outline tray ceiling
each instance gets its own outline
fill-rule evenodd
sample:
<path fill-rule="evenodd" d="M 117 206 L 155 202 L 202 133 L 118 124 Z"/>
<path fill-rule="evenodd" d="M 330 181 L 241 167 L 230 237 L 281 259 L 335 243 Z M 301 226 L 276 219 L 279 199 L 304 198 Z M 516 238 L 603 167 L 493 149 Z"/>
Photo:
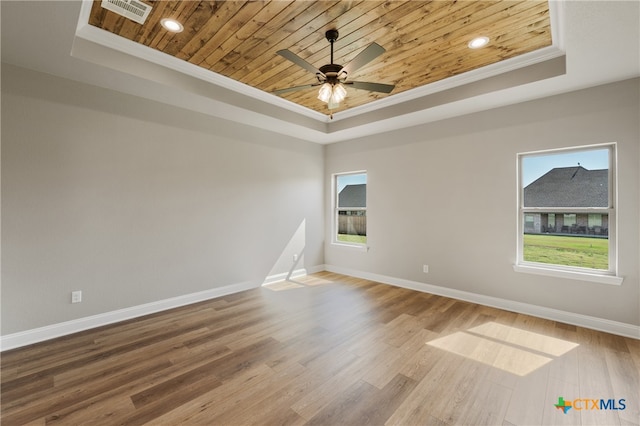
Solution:
<path fill-rule="evenodd" d="M 390 95 L 349 88 L 347 97 L 334 112 L 342 111 L 404 92 L 547 47 L 552 45 L 548 2 L 527 0 L 519 1 L 289 1 L 143 1 L 154 8 L 143 25 L 102 8 L 100 0 L 92 3 L 89 24 L 216 73 L 269 93 L 279 89 L 313 83 L 316 77 L 275 53 L 279 50 L 288 49 L 317 67 L 330 62 L 330 49 L 324 33 L 330 29 L 338 29 L 341 35 L 335 44 L 334 63 L 345 65 L 373 41 L 386 49 L 385 53 L 357 71 L 350 79 L 396 85 Z M 317 99 L 317 87 L 281 95 L 292 102 L 323 114 L 328 113 L 326 105 Z M 162 18 L 176 18 L 185 28 L 178 34 L 167 31 L 159 24 Z M 468 49 L 468 42 L 476 36 L 488 36 L 491 42 L 482 49 Z"/>

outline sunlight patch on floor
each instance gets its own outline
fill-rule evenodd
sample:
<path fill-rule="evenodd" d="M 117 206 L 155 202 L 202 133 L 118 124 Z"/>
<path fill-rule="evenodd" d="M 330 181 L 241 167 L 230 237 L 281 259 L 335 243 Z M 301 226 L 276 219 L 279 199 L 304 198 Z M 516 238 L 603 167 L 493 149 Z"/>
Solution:
<path fill-rule="evenodd" d="M 452 334 L 426 343 L 431 346 L 448 351 L 519 376 L 525 376 L 566 353 L 578 346 L 578 344 L 500 324 L 489 322 L 468 330 L 456 332 Z"/>
<path fill-rule="evenodd" d="M 315 276 L 305 276 L 292 279 L 290 279 L 274 283 L 268 284 L 263 285 L 264 288 L 269 290 L 276 291 L 292 290 L 307 287 L 314 287 L 334 284 L 334 282 L 330 280 L 326 280 Z"/>
<path fill-rule="evenodd" d="M 508 343 L 557 357 L 561 356 L 579 345 L 576 343 L 524 330 L 493 322 L 489 322 L 467 330 L 470 332 L 494 339 L 501 340 Z"/>
<path fill-rule="evenodd" d="M 272 291 L 282 291 L 296 289 L 305 287 L 305 286 L 295 282 L 291 281 L 280 281 L 282 282 L 278 282 L 270 284 L 264 285 L 263 287 Z"/>
<path fill-rule="evenodd" d="M 334 282 L 330 280 L 326 280 L 318 277 L 304 277 L 306 278 L 301 278 L 297 280 L 301 282 L 306 286 L 314 286 L 329 285 L 334 284 Z"/>

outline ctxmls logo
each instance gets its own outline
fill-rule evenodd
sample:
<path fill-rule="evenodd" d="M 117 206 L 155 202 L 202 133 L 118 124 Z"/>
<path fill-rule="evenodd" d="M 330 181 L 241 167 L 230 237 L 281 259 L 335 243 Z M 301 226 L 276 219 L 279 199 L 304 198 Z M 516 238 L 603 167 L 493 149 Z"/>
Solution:
<path fill-rule="evenodd" d="M 557 408 L 563 410 L 564 414 L 566 414 L 572 407 L 572 405 L 570 401 L 565 401 L 563 397 L 562 396 L 558 398 L 558 403 L 553 405 Z"/>
<path fill-rule="evenodd" d="M 572 408 L 579 411 L 582 410 L 624 410 L 626 407 L 626 399 L 621 399 L 617 400 L 611 399 L 586 399 L 580 398 L 569 401 L 564 399 L 564 397 L 560 396 L 557 403 L 553 405 L 558 409 L 562 410 L 566 414 Z"/>

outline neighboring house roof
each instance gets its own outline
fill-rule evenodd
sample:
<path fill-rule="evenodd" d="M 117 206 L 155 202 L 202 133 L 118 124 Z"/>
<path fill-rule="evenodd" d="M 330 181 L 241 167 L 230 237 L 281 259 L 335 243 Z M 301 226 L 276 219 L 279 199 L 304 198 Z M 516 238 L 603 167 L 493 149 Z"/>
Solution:
<path fill-rule="evenodd" d="M 581 166 L 573 167 L 554 168 L 524 188 L 524 207 L 608 207 L 608 170 L 588 170 Z"/>
<path fill-rule="evenodd" d="M 366 184 L 354 184 L 345 186 L 340 192 L 339 195 L 339 207 L 366 207 Z"/>

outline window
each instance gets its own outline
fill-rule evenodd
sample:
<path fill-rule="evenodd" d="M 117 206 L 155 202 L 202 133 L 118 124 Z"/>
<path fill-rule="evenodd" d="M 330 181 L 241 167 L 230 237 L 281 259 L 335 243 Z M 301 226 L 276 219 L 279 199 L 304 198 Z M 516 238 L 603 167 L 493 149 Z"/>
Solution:
<path fill-rule="evenodd" d="M 588 217 L 588 225 L 590 228 L 594 228 L 597 226 L 602 226 L 602 214 L 589 214 Z"/>
<path fill-rule="evenodd" d="M 535 215 L 531 214 L 525 214 L 524 217 L 524 226 L 525 232 L 533 232 L 535 229 L 535 219 L 536 219 Z"/>
<path fill-rule="evenodd" d="M 555 231 L 555 214 L 551 213 L 549 213 L 547 219 L 547 232 Z"/>
<path fill-rule="evenodd" d="M 520 176 L 519 193 L 519 212 L 518 265 L 528 267 L 551 269 L 561 271 L 605 275 L 615 275 L 615 235 L 612 231 L 615 225 L 615 197 L 614 190 L 615 144 L 608 144 L 579 148 L 518 154 Z"/>
<path fill-rule="evenodd" d="M 334 233 L 334 242 L 346 244 L 359 245 L 365 245 L 367 241 L 366 193 L 367 180 L 367 176 L 366 172 L 354 172 L 334 175 L 335 210 Z"/>
<path fill-rule="evenodd" d="M 576 225 L 577 215 L 575 214 L 563 214 L 563 224 L 568 227 Z"/>

